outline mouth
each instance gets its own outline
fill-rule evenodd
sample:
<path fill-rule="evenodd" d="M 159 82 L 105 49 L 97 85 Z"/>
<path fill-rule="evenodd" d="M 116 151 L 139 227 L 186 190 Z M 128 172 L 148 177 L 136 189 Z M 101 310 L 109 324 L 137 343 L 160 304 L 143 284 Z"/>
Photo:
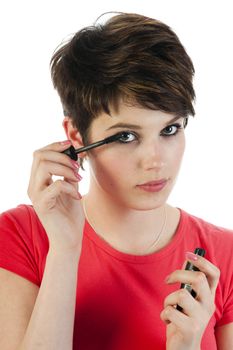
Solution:
<path fill-rule="evenodd" d="M 138 185 L 136 186 L 143 190 L 149 192 L 158 192 L 162 190 L 166 185 L 168 181 L 168 179 L 167 179 L 163 178 L 165 179 L 155 180 L 157 181 L 152 181 Z"/>
<path fill-rule="evenodd" d="M 164 178 L 159 180 L 153 181 L 152 181 L 138 185 L 139 186 L 155 186 L 160 185 L 168 181 L 166 178 Z"/>

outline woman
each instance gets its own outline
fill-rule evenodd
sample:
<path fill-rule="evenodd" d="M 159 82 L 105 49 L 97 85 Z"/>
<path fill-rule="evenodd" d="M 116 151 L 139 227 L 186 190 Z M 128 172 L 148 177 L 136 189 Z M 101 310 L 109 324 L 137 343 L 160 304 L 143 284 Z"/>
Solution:
<path fill-rule="evenodd" d="M 60 96 L 65 115 L 63 124 L 68 141 L 54 143 L 35 151 L 28 191 L 33 206 L 22 205 L 2 213 L 0 223 L 0 268 L 0 322 L 1 328 L 0 349 L 102 349 L 165 349 L 169 350 L 228 349 L 233 348 L 233 303 L 231 254 L 233 241 L 232 231 L 217 227 L 168 204 L 167 200 L 175 184 L 185 148 L 185 129 L 189 115 L 194 115 L 193 101 L 195 96 L 192 83 L 194 69 L 191 60 L 174 32 L 166 25 L 156 20 L 135 14 L 120 13 L 102 25 L 96 25 L 83 29 L 54 53 L 51 62 L 52 80 Z M 80 153 L 78 163 L 63 153 L 71 145 L 77 149 L 113 135 L 118 135 L 116 141 Z M 78 191 L 79 169 L 86 157 L 90 166 L 90 185 L 88 193 L 82 198 Z M 184 269 L 188 260 L 200 271 L 193 272 Z M 206 251 L 205 258 L 193 253 L 198 246 Z M 52 175 L 62 176 L 62 180 L 53 180 Z M 182 282 L 189 288 L 179 288 Z"/>

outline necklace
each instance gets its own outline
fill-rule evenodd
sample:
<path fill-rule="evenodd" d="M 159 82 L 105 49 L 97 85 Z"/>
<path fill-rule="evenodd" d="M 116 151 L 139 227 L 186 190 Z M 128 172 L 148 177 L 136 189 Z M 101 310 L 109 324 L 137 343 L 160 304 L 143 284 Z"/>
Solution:
<path fill-rule="evenodd" d="M 160 231 L 157 235 L 155 239 L 151 244 L 146 250 L 145 253 L 149 251 L 152 247 L 154 248 L 158 243 L 163 233 L 167 223 L 167 208 L 165 204 L 164 208 L 163 213 L 164 218 L 162 226 Z M 95 231 L 95 230 L 88 216 L 86 210 L 85 199 L 84 196 L 82 201 L 83 205 L 83 210 L 86 218 L 93 230 Z"/>
<path fill-rule="evenodd" d="M 168 207 L 164 206 L 164 212 L 163 210 L 164 219 L 161 229 L 156 238 L 152 243 L 147 249 L 146 252 L 153 247 L 155 247 L 158 243 L 161 237 L 167 223 L 167 208 Z"/>

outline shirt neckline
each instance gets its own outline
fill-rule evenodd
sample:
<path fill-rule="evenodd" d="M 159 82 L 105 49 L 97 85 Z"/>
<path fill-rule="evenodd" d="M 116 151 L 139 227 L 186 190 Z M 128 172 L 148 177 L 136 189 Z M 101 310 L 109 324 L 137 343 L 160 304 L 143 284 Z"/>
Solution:
<path fill-rule="evenodd" d="M 99 248 L 106 253 L 119 260 L 127 262 L 143 264 L 146 263 L 150 263 L 163 258 L 172 253 L 176 248 L 182 239 L 184 234 L 184 229 L 185 213 L 181 208 L 177 208 L 180 212 L 180 219 L 175 233 L 171 241 L 164 247 L 158 251 L 151 253 L 147 255 L 135 255 L 126 253 L 119 251 L 113 247 L 100 237 L 95 231 L 86 219 L 84 229 L 84 237 L 86 237 L 90 240 Z"/>

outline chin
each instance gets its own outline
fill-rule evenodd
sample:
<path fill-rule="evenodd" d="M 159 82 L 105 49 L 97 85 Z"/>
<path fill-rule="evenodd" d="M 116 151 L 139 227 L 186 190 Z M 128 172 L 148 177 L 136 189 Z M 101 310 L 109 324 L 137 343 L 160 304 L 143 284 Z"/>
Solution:
<path fill-rule="evenodd" d="M 159 198 L 161 199 L 147 200 L 144 199 L 140 201 L 138 199 L 136 202 L 136 200 L 131 203 L 128 203 L 128 208 L 130 208 L 134 210 L 143 211 L 148 211 L 157 209 L 165 205 L 166 203 L 166 199 L 168 198 Z"/>

